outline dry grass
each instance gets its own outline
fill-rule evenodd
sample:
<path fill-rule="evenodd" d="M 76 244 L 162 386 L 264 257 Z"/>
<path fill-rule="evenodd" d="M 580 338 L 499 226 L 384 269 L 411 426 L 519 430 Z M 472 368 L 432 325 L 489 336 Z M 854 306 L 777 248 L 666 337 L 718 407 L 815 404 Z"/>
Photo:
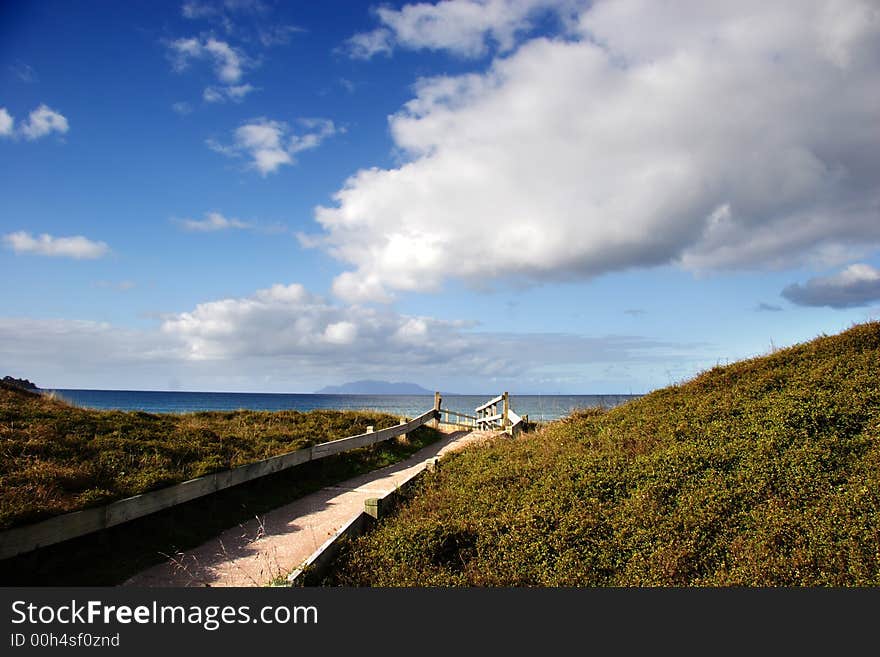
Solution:
<path fill-rule="evenodd" d="M 398 424 L 399 418 L 380 413 L 315 410 L 307 413 L 292 411 L 267 412 L 261 411 L 207 412 L 174 415 L 82 409 L 52 398 L 0 383 L 0 529 L 122 498 L 319 443 L 362 433 L 369 424 L 379 429 Z"/>

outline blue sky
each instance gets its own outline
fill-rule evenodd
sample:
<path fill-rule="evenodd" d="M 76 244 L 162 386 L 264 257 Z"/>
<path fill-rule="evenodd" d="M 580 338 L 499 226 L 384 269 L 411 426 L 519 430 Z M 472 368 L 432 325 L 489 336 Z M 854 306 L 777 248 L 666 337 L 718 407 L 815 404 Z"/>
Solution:
<path fill-rule="evenodd" d="M 413 381 L 429 387 L 467 393 L 640 393 L 687 378 L 703 369 L 839 330 L 880 315 L 880 14 L 874 4 L 857 0 L 735 3 L 548 0 L 447 0 L 438 3 L 274 2 L 267 0 L 190 0 L 174 2 L 5 2 L 0 10 L 0 262 L 0 373 L 27 377 L 46 387 L 304 392 L 360 378 Z"/>

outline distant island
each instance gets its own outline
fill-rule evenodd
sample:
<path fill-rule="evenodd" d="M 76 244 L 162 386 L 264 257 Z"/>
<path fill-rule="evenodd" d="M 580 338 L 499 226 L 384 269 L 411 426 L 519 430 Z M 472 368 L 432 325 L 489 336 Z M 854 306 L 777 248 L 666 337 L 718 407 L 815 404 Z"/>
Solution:
<path fill-rule="evenodd" d="M 414 383 L 400 382 L 392 382 L 372 380 L 362 380 L 335 386 L 327 386 L 319 390 L 315 394 L 360 394 L 383 395 L 429 395 L 434 393 Z"/>
<path fill-rule="evenodd" d="M 10 376 L 5 376 L 2 380 L 3 383 L 23 389 L 27 390 L 36 391 L 40 389 L 32 382 L 26 379 L 21 379 Z"/>

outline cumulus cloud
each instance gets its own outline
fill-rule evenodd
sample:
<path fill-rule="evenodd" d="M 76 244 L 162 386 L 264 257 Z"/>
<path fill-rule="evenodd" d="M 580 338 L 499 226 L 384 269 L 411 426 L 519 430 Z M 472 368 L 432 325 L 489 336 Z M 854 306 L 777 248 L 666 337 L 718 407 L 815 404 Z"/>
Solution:
<path fill-rule="evenodd" d="M 251 167 L 256 169 L 264 176 L 277 171 L 281 166 L 295 164 L 295 155 L 303 151 L 316 148 L 327 138 L 343 130 L 339 128 L 330 120 L 310 118 L 300 119 L 297 123 L 304 129 L 298 134 L 293 132 L 287 123 L 263 118 L 257 118 L 240 126 L 234 133 L 234 142 L 230 145 L 225 145 L 210 139 L 207 144 L 213 150 L 229 157 L 245 156 L 249 158 Z"/>
<path fill-rule="evenodd" d="M 213 232 L 234 229 L 250 229 L 254 227 L 253 224 L 233 218 L 228 218 L 217 212 L 209 212 L 205 214 L 205 218 L 200 220 L 192 219 L 182 219 L 177 221 L 185 230 L 193 232 Z"/>
<path fill-rule="evenodd" d="M 68 132 L 69 127 L 67 119 L 63 115 L 42 103 L 38 108 L 32 111 L 29 115 L 28 120 L 19 128 L 26 139 L 33 140 L 38 139 L 53 132 L 57 132 L 61 134 Z"/>
<path fill-rule="evenodd" d="M 110 250 L 108 245 L 103 242 L 90 240 L 83 236 L 57 237 L 44 233 L 36 237 L 25 231 L 19 231 L 3 235 L 4 243 L 17 254 L 30 254 L 54 257 L 68 257 L 76 259 L 95 259 L 106 255 Z"/>
<path fill-rule="evenodd" d="M 351 57 L 358 59 L 369 59 L 378 54 L 390 55 L 393 51 L 392 41 L 393 35 L 389 30 L 380 28 L 369 32 L 355 34 L 346 41 L 346 48 Z"/>
<path fill-rule="evenodd" d="M 867 264 L 856 263 L 849 266 L 840 272 L 831 276 L 810 278 L 805 284 L 792 284 L 783 290 L 782 295 L 793 303 L 804 306 L 826 306 L 838 309 L 865 306 L 880 299 L 880 270 Z"/>
<path fill-rule="evenodd" d="M 259 89 L 255 86 L 242 82 L 246 71 L 258 65 L 263 60 L 260 53 L 252 57 L 235 44 L 247 44 L 249 49 L 269 48 L 287 44 L 295 34 L 306 31 L 299 26 L 281 23 L 271 17 L 273 6 L 258 0 L 224 0 L 216 2 L 203 2 L 195 0 L 189 0 L 181 5 L 181 15 L 194 21 L 206 21 L 212 24 L 212 30 L 196 36 L 180 38 L 165 42 L 173 69 L 177 72 L 186 71 L 195 60 L 212 64 L 218 83 L 203 88 L 202 97 L 206 103 L 242 102 L 247 95 Z M 215 34 L 217 26 L 226 33 L 219 39 Z"/>
<path fill-rule="evenodd" d="M 66 117 L 44 104 L 42 104 L 29 113 L 29 117 L 16 128 L 14 118 L 5 107 L 0 107 L 0 137 L 22 137 L 31 141 L 41 138 L 55 132 L 62 134 L 68 133 L 69 125 Z"/>
<path fill-rule="evenodd" d="M 775 267 L 852 257 L 853 251 L 880 245 L 880 196 L 875 179 L 880 166 L 880 74 L 880 9 L 860 0 L 720 3 L 682 2 L 671 8 L 642 0 L 596 3 L 580 15 L 567 39 L 533 38 L 507 56 L 497 58 L 485 72 L 420 80 L 412 100 L 389 120 L 395 147 L 407 158 L 397 169 L 361 169 L 334 195 L 335 205 L 316 210 L 330 252 L 354 268 L 337 279 L 336 291 L 347 299 L 388 299 L 395 290 L 432 290 L 450 275 L 477 282 L 492 278 L 532 281 L 585 278 L 630 268 L 674 264 L 693 270 Z"/>
<path fill-rule="evenodd" d="M 203 38 L 195 37 L 175 39 L 168 44 L 174 71 L 181 72 L 187 69 L 193 60 L 209 60 L 213 65 L 215 74 L 220 81 L 230 85 L 237 84 L 242 78 L 245 66 L 251 62 L 243 52 L 234 48 L 228 43 L 212 37 Z"/>
<path fill-rule="evenodd" d="M 14 129 L 14 120 L 5 107 L 0 107 L 0 137 L 8 137 L 13 135 Z"/>
<path fill-rule="evenodd" d="M 515 375 L 555 366 L 619 362 L 648 362 L 670 357 L 676 358 L 693 347 L 654 341 L 638 336 L 610 336 L 594 337 L 560 334 L 519 334 L 475 332 L 472 323 L 398 314 L 387 308 L 334 304 L 313 294 L 298 284 L 277 284 L 246 297 L 231 298 L 201 303 L 194 310 L 165 317 L 160 329 L 164 337 L 181 346 L 183 359 L 190 361 L 269 359 L 291 359 L 301 366 L 327 369 L 354 368 L 362 375 L 387 375 L 390 369 L 406 374 L 428 366 L 465 376 Z"/>
<path fill-rule="evenodd" d="M 238 102 L 242 102 L 247 95 L 257 89 L 249 84 L 243 84 L 241 85 L 234 85 L 217 87 L 211 86 L 205 88 L 203 92 L 203 98 L 206 102 L 213 103 L 221 103 L 229 101 Z"/>
<path fill-rule="evenodd" d="M 191 389 L 309 391 L 336 380 L 376 379 L 429 381 L 484 392 L 488 383 L 521 391 L 551 385 L 556 392 L 561 380 L 582 391 L 586 381 L 604 380 L 602 370 L 610 364 L 642 371 L 660 371 L 660 384 L 668 368 L 696 371 L 715 357 L 699 356 L 700 347 L 622 335 L 588 336 L 553 333 L 523 334 L 480 332 L 471 323 L 399 314 L 387 307 L 371 308 L 333 304 L 296 284 L 276 284 L 247 296 L 207 301 L 186 312 L 164 314 L 157 328 L 134 330 L 101 322 L 0 317 L 0 360 L 13 371 L 27 371 L 32 379 L 45 386 L 113 388 L 124 387 L 165 389 L 182 385 Z"/>
<path fill-rule="evenodd" d="M 409 319 L 390 312 L 352 306 L 335 306 L 312 294 L 299 284 L 277 285 L 259 290 L 249 297 L 226 299 L 199 304 L 193 311 L 182 313 L 166 319 L 162 325 L 163 334 L 177 337 L 186 347 L 187 358 L 198 360 L 207 359 L 294 355 L 318 358 L 323 355 L 334 360 L 385 358 L 393 351 L 418 349 L 418 354 L 410 354 L 422 362 L 442 359 L 460 348 L 460 341 L 453 338 L 457 324 L 421 318 L 426 327 L 423 334 L 415 335 L 399 332 Z"/>
<path fill-rule="evenodd" d="M 414 50 L 423 49 L 448 51 L 464 57 L 478 57 L 486 54 L 492 44 L 502 52 L 512 49 L 519 35 L 529 30 L 540 13 L 553 9 L 567 19 L 577 6 L 584 6 L 586 2 L 574 0 L 444 0 L 435 4 L 424 2 L 405 5 L 399 9 L 381 6 L 374 11 L 382 26 L 371 31 L 355 34 L 345 44 L 351 57 L 367 60 L 377 54 L 389 54 L 397 47 Z"/>

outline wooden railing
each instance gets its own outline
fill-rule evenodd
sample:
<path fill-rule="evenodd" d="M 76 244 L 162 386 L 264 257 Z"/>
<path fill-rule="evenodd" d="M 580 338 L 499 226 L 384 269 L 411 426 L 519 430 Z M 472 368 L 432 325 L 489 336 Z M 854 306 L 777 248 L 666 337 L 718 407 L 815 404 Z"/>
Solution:
<path fill-rule="evenodd" d="M 440 414 L 440 423 L 448 425 L 481 430 L 499 429 L 514 436 L 519 434 L 522 430 L 525 422 L 524 418 L 515 413 L 510 405 L 509 393 L 505 392 L 476 408 L 474 416 L 447 409 L 441 407 L 442 398 L 440 398 L 439 393 L 435 393 L 435 407 Z M 463 418 L 463 421 L 451 420 L 450 417 Z"/>
<path fill-rule="evenodd" d="M 409 421 L 402 420 L 399 425 L 376 431 L 369 427 L 367 433 L 322 443 L 238 467 L 206 475 L 198 478 L 103 505 L 52 517 L 36 523 L 0 531 L 0 560 L 104 529 L 184 503 L 194 499 L 311 461 L 363 447 L 404 435 L 422 425 L 433 421 L 435 427 L 442 424 L 468 429 L 490 430 L 499 429 L 513 436 L 519 435 L 524 423 L 523 419 L 510 408 L 509 397 L 507 391 L 477 408 L 474 416 L 441 407 L 442 397 L 436 392 L 432 409 Z"/>
<path fill-rule="evenodd" d="M 477 429 L 477 417 L 449 409 L 439 409 L 440 415 L 440 423 L 443 424 L 462 428 Z"/>
<path fill-rule="evenodd" d="M 409 421 L 401 420 L 399 425 L 376 431 L 371 427 L 363 434 L 318 444 L 252 463 L 210 474 L 181 483 L 120 500 L 106 505 L 60 515 L 32 524 L 0 531 L 0 560 L 120 524 L 203 496 L 311 461 L 370 445 L 403 435 L 426 423 L 439 420 L 439 395 L 436 395 L 434 408 Z"/>

